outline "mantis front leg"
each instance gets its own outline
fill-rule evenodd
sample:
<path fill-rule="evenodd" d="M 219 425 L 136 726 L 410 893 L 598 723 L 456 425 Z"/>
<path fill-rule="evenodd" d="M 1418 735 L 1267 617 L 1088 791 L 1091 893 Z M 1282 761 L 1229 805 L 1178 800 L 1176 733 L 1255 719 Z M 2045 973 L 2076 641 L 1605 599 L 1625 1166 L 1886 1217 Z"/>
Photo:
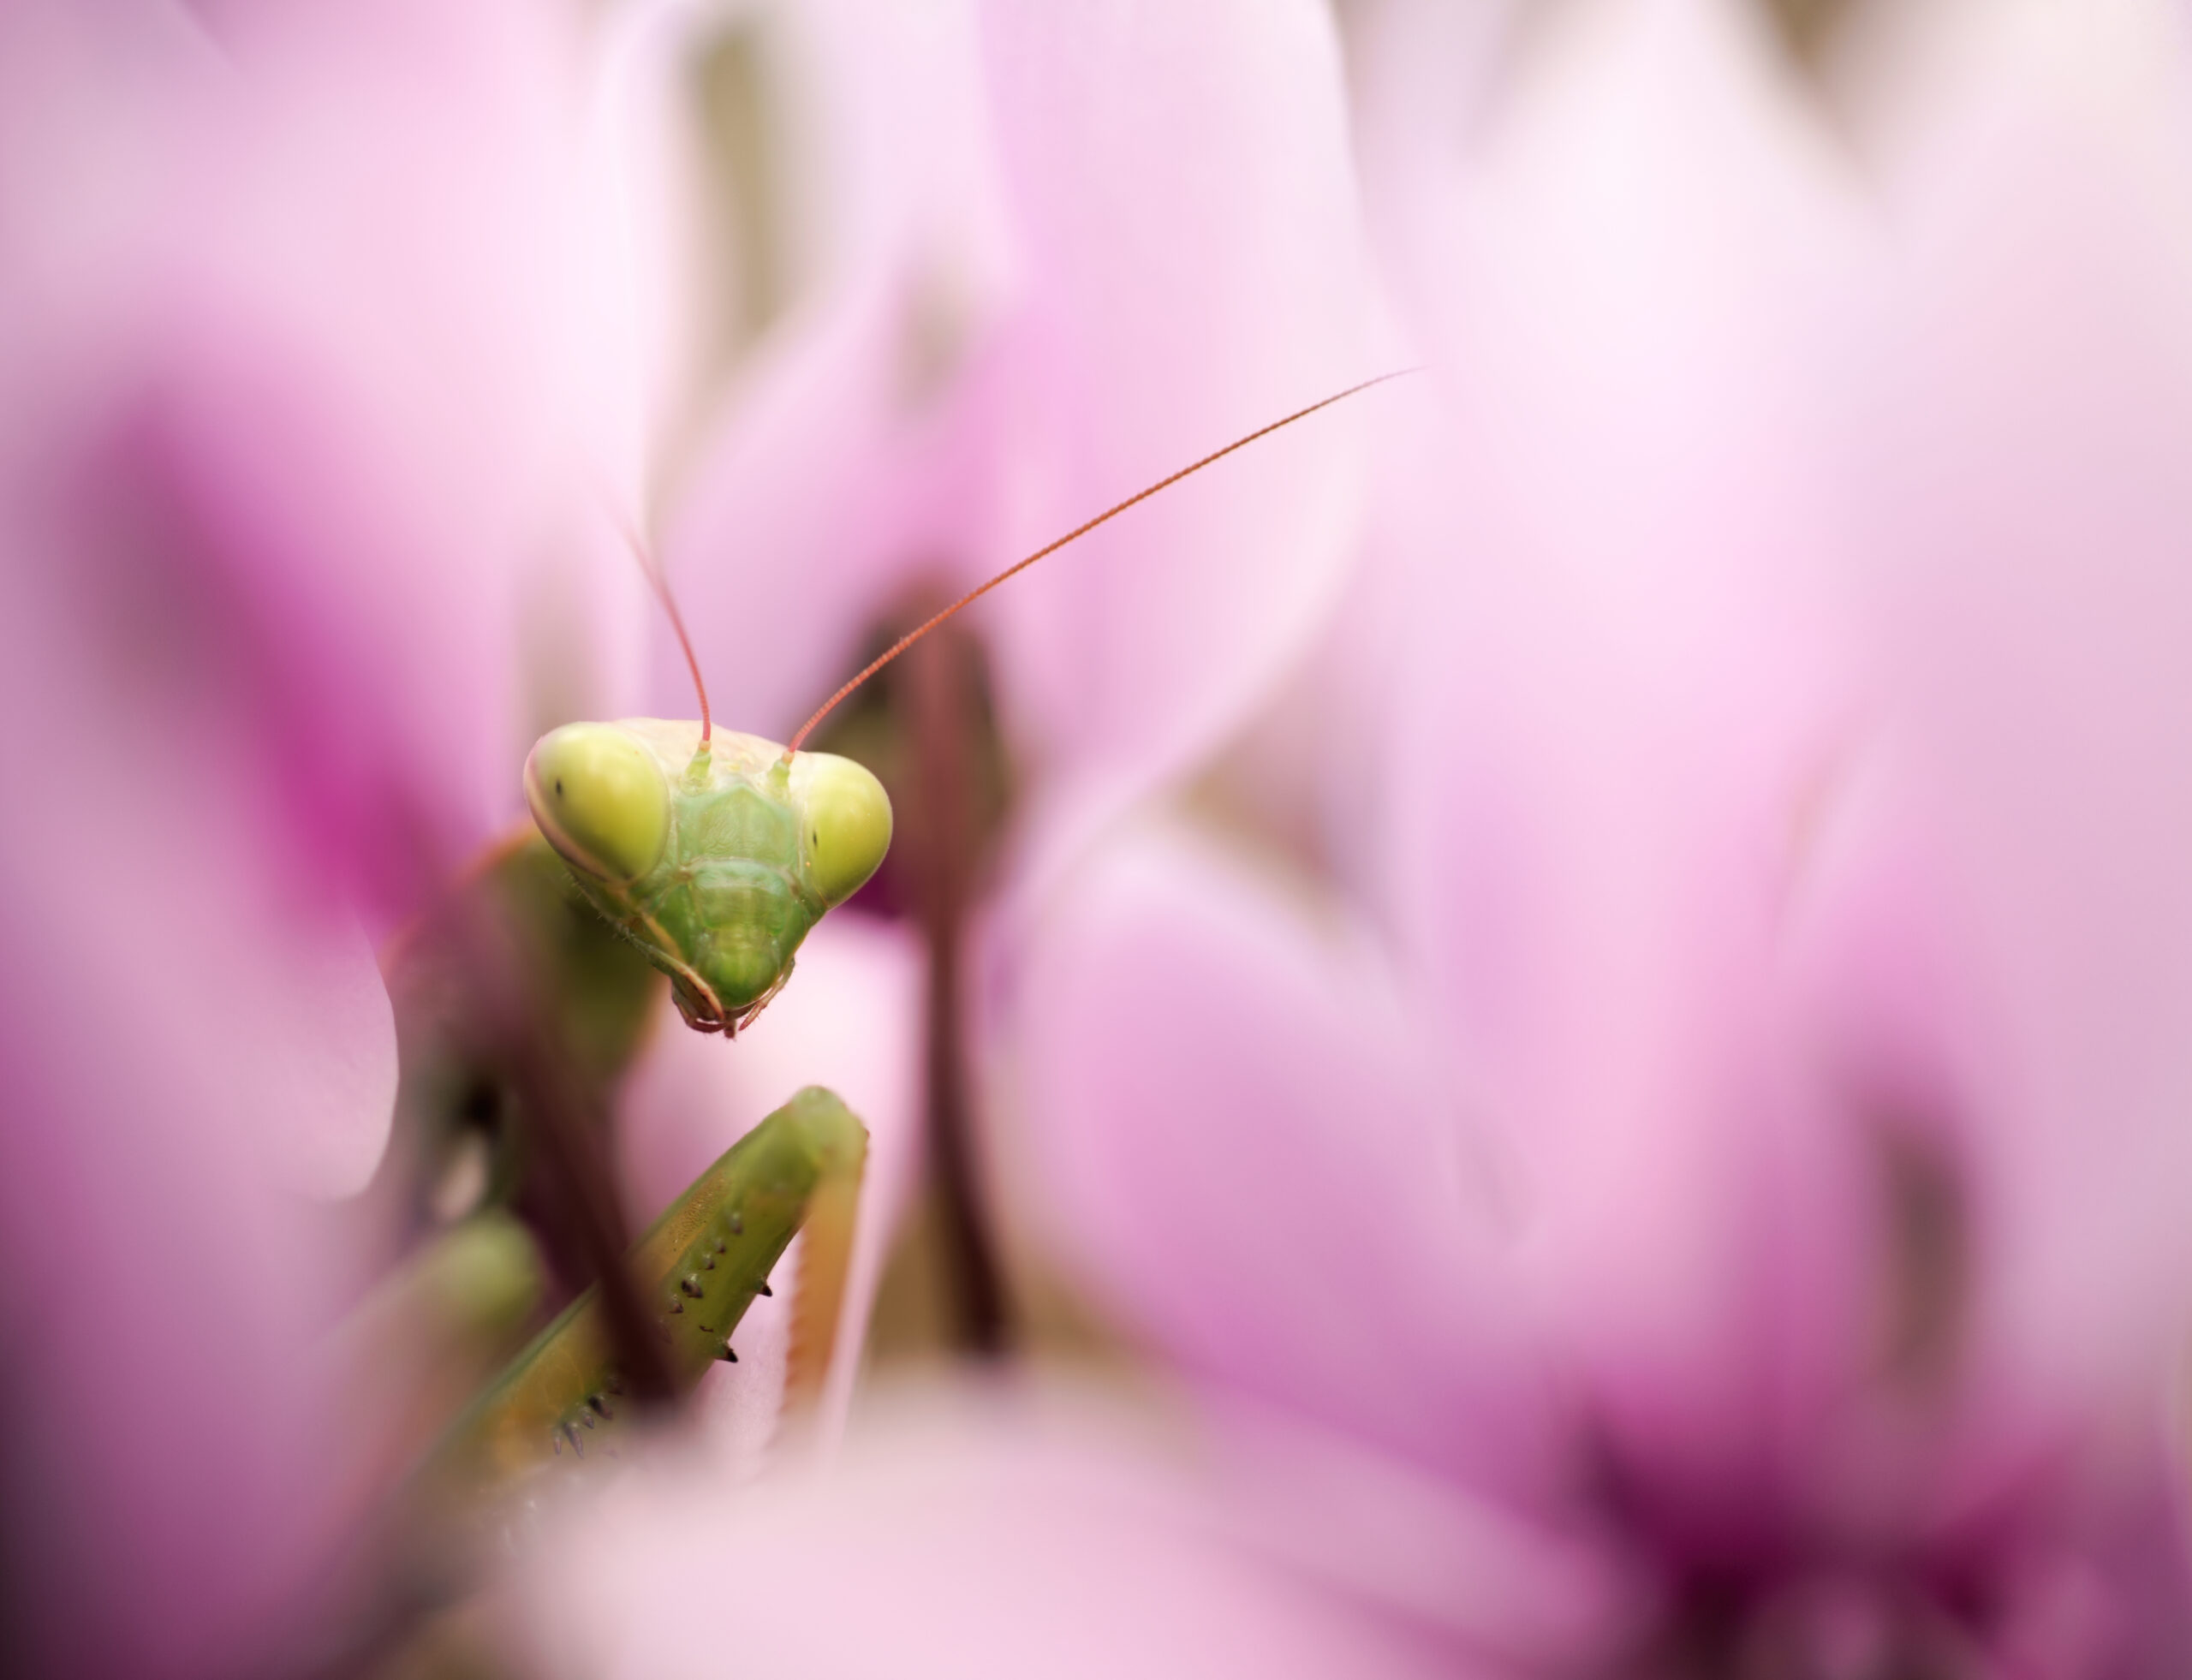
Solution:
<path fill-rule="evenodd" d="M 733 1357 L 727 1341 L 795 1235 L 808 1236 L 794 1306 L 787 1403 L 819 1391 L 836 1337 L 867 1133 L 834 1093 L 810 1086 L 765 1119 L 698 1178 L 635 1243 L 627 1262 L 678 1392 L 688 1392 L 712 1362 Z M 595 1289 L 589 1289 L 545 1328 L 455 1424 L 426 1472 L 435 1492 L 469 1500 L 494 1497 L 560 1462 L 615 1453 L 630 1433 L 631 1412 Z"/>

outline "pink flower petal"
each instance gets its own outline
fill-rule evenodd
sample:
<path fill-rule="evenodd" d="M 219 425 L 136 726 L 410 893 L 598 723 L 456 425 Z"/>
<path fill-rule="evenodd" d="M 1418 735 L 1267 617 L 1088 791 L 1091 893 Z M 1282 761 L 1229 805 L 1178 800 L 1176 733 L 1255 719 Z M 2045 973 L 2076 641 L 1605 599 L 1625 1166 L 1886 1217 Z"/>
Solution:
<path fill-rule="evenodd" d="M 1378 586 L 1391 594 L 1352 652 L 1384 710 L 1371 745 L 1385 803 L 1353 819 L 1377 825 L 1364 875 L 1383 891 L 1383 917 L 1449 1022 L 1449 1067 L 1515 1157 L 1517 1239 L 1536 1310 L 1606 1423 L 1661 1460 L 1748 1485 L 1787 1406 L 1806 1413 L 1845 1359 L 1853 1308 L 1848 1200 L 1818 1189 L 1843 1173 L 1834 1123 L 1804 1090 L 1776 985 L 1781 931 L 1855 724 L 1847 619 L 1832 587 L 1841 527 L 1823 442 L 1833 435 L 1832 356 L 1867 278 L 1867 247 L 1826 141 L 1782 92 L 1761 46 L 1721 7 L 1674 5 L 1589 11 L 1549 21 L 1438 194 L 1411 183 L 1403 288 L 1437 350 L 1441 412 L 1387 458 Z"/>
<path fill-rule="evenodd" d="M 518 6 L 448 14 L 403 5 L 372 11 L 238 9 L 168 39 L 15 14 L 14 146 L 44 168 L 13 176 L 0 211 L 12 231 L 0 277 L 14 318 L 41 324 L 0 404 L 0 434 L 43 495 L 80 497 L 89 527 L 65 539 L 102 550 L 92 586 L 160 603 L 169 629 L 218 673 L 288 800 L 303 844 L 400 899 L 422 834 L 452 852 L 483 838 L 515 807 L 515 767 L 530 730 L 518 599 L 565 510 L 554 485 L 582 443 L 561 255 L 575 236 L 567 183 L 575 149 L 563 93 L 572 44 L 553 23 Z"/>
<path fill-rule="evenodd" d="M 1598 1628 L 1588 1561 L 1392 1471 L 1380 1477 L 1342 1457 L 1349 1516 L 1323 1534 L 1334 1465 L 1277 1437 L 1252 1437 L 1218 1462 L 1103 1404 L 1065 1394 L 944 1391 L 899 1402 L 855 1439 L 826 1482 L 793 1478 L 736 1493 L 673 1460 L 628 1481 L 562 1539 L 527 1583 L 526 1643 L 557 1672 L 621 1677 L 737 1665 L 806 1676 L 902 1675 L 1394 1675 L 1504 1671 L 1474 1642 L 1500 1649 L 1500 1611 L 1564 1604 L 1572 1621 L 1536 1653 L 1587 1651 Z M 1476 1624 L 1436 1594 L 1398 1615 L 1410 1580 L 1443 1582 L 1472 1607 L 1484 1582 L 1504 1580 L 1514 1596 Z M 1260 1478 L 1261 1497 L 1236 1504 L 1250 1475 Z"/>
<path fill-rule="evenodd" d="M 1372 371 L 1359 350 L 1361 285 L 1331 28 L 1316 7 L 1213 4 L 1173 9 L 1126 28 L 1009 10 L 923 27 L 824 30 L 850 166 L 837 185 L 855 206 L 839 236 L 869 261 L 855 279 L 835 275 L 764 361 L 713 446 L 669 546 L 672 569 L 726 712 L 761 729 L 790 729 L 848 666 L 864 632 L 914 575 L 972 582 L 1223 443 Z M 1357 488 L 1352 423 L 1336 415 L 1230 462 L 1209 482 L 1180 489 L 981 608 L 1012 703 L 1047 760 L 1138 786 L 1170 772 L 1236 726 L 1315 629 L 1344 567 Z M 875 84 L 884 133 L 845 96 Z M 1137 90 L 1131 118 L 1106 102 L 1125 86 Z"/>
<path fill-rule="evenodd" d="M 354 1187 L 381 1152 L 396 1073 L 387 1000 L 351 920 L 269 839 L 261 790 L 227 739 L 169 729 L 188 711 L 107 676 L 97 616 L 55 611 L 56 577 L 26 565 L 21 533 L 0 514 L 0 706 L 20 722 L 0 742 L 0 771 L 18 802 L 0 840 L 0 873 L 9 884 L 0 945 L 0 1069 L 10 1119 L 0 1130 L 0 1316 L 9 1325 L 11 1401 L 31 1449 L 11 1463 L 8 1541 L 23 1570 L 12 1635 L 47 1672 L 228 1675 L 266 1655 L 331 1565 L 354 1511 L 342 1498 L 346 1445 L 314 1356 L 369 1260 L 370 1232 L 337 1218 L 319 1197 Z"/>
<path fill-rule="evenodd" d="M 1409 1011 L 1361 933 L 1292 898 L 1216 846 L 1160 824 L 1129 831 L 1093 856 L 1043 925 L 1027 959 L 1007 1041 L 1046 1221 L 1040 1228 L 1115 1315 L 1186 1370 L 1442 1468 L 1469 1463 L 1494 1480 L 1528 1480 L 1552 1417 L 1517 1343 L 1510 1277 L 1503 1268 L 1498 1175 L 1411 1040 Z"/>
<path fill-rule="evenodd" d="M 1137 15 L 1000 8 L 985 15 L 985 44 L 1027 300 L 1013 337 L 1018 476 L 1010 525 L 1025 550 L 1244 432 L 1377 371 L 1365 351 L 1365 295 L 1336 41 L 1328 15 L 1315 5 L 1212 0 Z M 1319 626 L 1349 559 L 1359 491 L 1357 417 L 1340 413 L 1264 443 L 1120 521 L 998 604 L 1012 692 L 1053 749 L 1145 776 L 1188 763 L 1236 729 Z"/>
<path fill-rule="evenodd" d="M 2192 881 L 2183 864 L 2192 846 L 2192 691 L 2183 652 L 2192 611 L 2183 551 L 2192 497 L 2181 463 L 2192 440 L 2192 257 L 2176 232 L 2192 202 L 2185 148 L 2188 45 L 2182 18 L 2158 9 L 2118 6 L 1995 17 L 1977 9 L 1938 47 L 1924 122 L 1906 123 L 1892 185 L 1897 216 L 1915 231 L 1877 385 L 1860 418 L 1879 488 L 1868 504 L 1883 678 L 1909 727 L 1912 768 L 1931 795 L 1943 878 L 1953 885 L 1967 998 L 1968 1107 L 1986 1136 L 1998 1230 L 1981 1333 L 2000 1367 L 2076 1403 L 2153 1379 L 2192 1308 L 2191 1135 Z"/>

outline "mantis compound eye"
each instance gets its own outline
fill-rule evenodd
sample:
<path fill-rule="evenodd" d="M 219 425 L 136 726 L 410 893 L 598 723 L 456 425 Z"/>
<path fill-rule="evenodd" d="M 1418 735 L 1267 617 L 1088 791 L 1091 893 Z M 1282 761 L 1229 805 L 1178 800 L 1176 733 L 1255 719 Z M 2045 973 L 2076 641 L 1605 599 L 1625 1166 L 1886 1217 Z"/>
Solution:
<path fill-rule="evenodd" d="M 538 742 L 526 765 L 526 790 L 532 813 L 548 842 L 572 867 L 607 880 L 632 880 L 646 873 L 662 857 L 670 825 L 668 782 L 649 747 L 625 730 L 603 724 L 575 724 L 555 730 Z"/>
<path fill-rule="evenodd" d="M 860 764 L 831 754 L 801 753 L 795 756 L 791 773 L 792 789 L 802 818 L 805 845 L 814 887 L 831 908 L 852 895 L 874 872 L 886 854 L 892 833 L 892 815 L 889 799 L 879 780 Z"/>

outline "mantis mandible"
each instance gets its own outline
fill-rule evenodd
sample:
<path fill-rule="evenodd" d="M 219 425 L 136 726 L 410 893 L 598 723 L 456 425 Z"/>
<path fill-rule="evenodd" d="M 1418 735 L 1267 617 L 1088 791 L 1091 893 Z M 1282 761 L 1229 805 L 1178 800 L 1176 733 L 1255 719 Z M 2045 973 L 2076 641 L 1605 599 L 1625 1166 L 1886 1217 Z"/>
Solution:
<path fill-rule="evenodd" d="M 543 736 L 527 760 L 523 785 L 533 817 L 584 900 L 668 977 L 679 1012 L 692 1029 L 736 1037 L 788 983 L 800 944 L 824 914 L 851 896 L 879 867 L 892 836 L 891 806 L 878 778 L 853 760 L 801 748 L 829 711 L 922 638 L 988 591 L 1150 497 L 1268 435 L 1401 373 L 1389 372 L 1357 384 L 1251 432 L 1136 492 L 971 589 L 901 638 L 827 699 L 785 745 L 714 728 L 697 660 L 670 593 L 635 538 L 629 539 L 677 634 L 700 696 L 700 719 L 572 723 Z M 836 1321 L 867 1133 L 834 1095 L 811 1087 L 760 1123 L 695 1182 L 631 1251 L 628 1265 L 681 1391 L 729 1352 L 726 1339 L 795 1233 L 810 1228 L 795 1329 L 795 1379 L 818 1381 Z M 491 1484 L 611 1439 L 622 1386 L 592 1290 L 538 1337 L 452 1432 L 471 1480 Z"/>

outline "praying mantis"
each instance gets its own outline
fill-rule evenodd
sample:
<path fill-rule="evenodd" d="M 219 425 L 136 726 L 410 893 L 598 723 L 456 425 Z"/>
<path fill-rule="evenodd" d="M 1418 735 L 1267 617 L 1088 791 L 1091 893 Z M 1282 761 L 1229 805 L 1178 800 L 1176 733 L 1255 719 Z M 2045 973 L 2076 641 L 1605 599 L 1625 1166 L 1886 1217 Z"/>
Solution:
<path fill-rule="evenodd" d="M 687 1026 L 735 1039 L 789 983 L 800 943 L 826 913 L 849 898 L 880 866 L 892 836 L 891 805 L 877 777 L 851 760 L 801 748 L 824 716 L 915 643 L 990 590 L 1144 501 L 1269 435 L 1409 370 L 1366 379 L 1254 430 L 1119 502 L 970 590 L 903 635 L 832 694 L 784 745 L 713 728 L 704 682 L 674 599 L 636 539 L 631 544 L 675 628 L 700 696 L 698 721 L 646 718 L 569 724 L 540 738 L 524 766 L 524 794 L 539 832 L 567 870 L 570 886 L 618 936 L 664 975 Z M 791 1387 L 817 1388 L 835 1336 L 867 1135 L 835 1095 L 811 1087 L 765 1119 L 697 1179 L 630 1250 L 626 1266 L 676 1391 L 688 1391 L 715 1361 L 735 1360 L 727 1340 L 795 1233 L 807 1234 L 793 1334 Z M 563 1460 L 575 1463 L 625 1434 L 625 1387 L 597 1284 L 546 1327 L 457 1421 L 435 1459 L 438 1479 L 476 1493 L 503 1488 Z"/>

